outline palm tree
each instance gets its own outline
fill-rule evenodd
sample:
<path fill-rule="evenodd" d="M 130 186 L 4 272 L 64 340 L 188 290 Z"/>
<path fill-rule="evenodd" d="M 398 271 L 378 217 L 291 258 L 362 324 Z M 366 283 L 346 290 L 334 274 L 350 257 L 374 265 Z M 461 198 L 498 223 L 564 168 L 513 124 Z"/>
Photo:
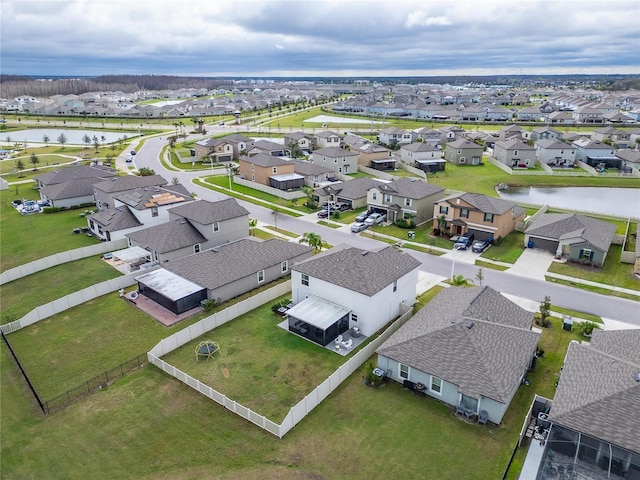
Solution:
<path fill-rule="evenodd" d="M 250 236 L 253 235 L 254 230 L 258 223 L 257 219 L 253 218 L 249 218 L 249 230 Z"/>
<path fill-rule="evenodd" d="M 302 237 L 299 241 L 299 243 L 306 243 L 313 248 L 314 252 L 320 251 L 326 244 L 322 239 L 320 235 L 314 232 L 305 232 Z"/>
<path fill-rule="evenodd" d="M 35 172 L 37 169 L 37 164 L 39 163 L 39 159 L 37 155 L 36 155 L 34 151 L 31 155 L 30 160 L 33 165 L 34 168 L 33 169 Z"/>
<path fill-rule="evenodd" d="M 453 286 L 463 286 L 467 287 L 472 285 L 473 283 L 474 282 L 469 279 L 466 278 L 461 274 L 457 275 L 454 275 L 451 279 L 450 284 Z"/>
<path fill-rule="evenodd" d="M 314 190 L 310 187 L 306 185 L 305 185 L 300 188 L 300 189 L 306 196 L 307 197 L 306 206 L 311 209 L 315 209 L 317 207 L 317 203 L 313 198 L 313 194 Z"/>

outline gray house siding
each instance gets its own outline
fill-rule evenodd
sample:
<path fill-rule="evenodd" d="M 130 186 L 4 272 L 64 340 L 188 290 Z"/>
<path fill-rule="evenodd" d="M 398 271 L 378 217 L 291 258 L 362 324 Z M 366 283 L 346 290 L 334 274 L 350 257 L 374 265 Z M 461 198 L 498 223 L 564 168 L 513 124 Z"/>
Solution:
<path fill-rule="evenodd" d="M 219 222 L 219 231 L 214 231 L 214 224 L 204 225 L 191 220 L 190 223 L 208 240 L 206 244 L 202 244 L 202 250 L 247 237 L 249 233 L 248 216 L 243 216 L 226 220 Z M 178 216 L 172 215 L 178 218 Z"/>
<path fill-rule="evenodd" d="M 54 200 L 50 200 L 52 206 L 60 208 L 73 208 L 81 205 L 94 204 L 94 199 L 93 195 L 88 195 L 86 196 L 64 199 Z"/>
<path fill-rule="evenodd" d="M 580 262 L 584 250 L 590 250 L 592 254 L 588 263 L 601 266 L 604 262 L 607 253 L 585 242 L 581 243 L 570 245 L 568 260 L 573 261 Z"/>

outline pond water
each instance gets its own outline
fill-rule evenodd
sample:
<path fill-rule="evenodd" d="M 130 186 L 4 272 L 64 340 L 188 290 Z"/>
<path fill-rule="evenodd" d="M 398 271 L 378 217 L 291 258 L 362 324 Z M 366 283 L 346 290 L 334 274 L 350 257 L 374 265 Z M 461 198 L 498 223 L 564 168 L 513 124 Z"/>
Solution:
<path fill-rule="evenodd" d="M 126 135 L 127 138 L 138 137 L 138 132 L 116 132 L 99 130 L 71 129 L 38 128 L 34 129 L 30 129 L 14 131 L 3 133 L 1 140 L 5 142 L 9 136 L 12 142 L 44 143 L 43 138 L 45 135 L 49 137 L 49 144 L 52 145 L 58 143 L 57 139 L 63 132 L 67 140 L 66 144 L 72 145 L 74 144 L 81 145 L 85 144 L 82 139 L 87 134 L 91 139 L 95 136 L 100 140 L 101 144 L 108 144 L 116 141 Z M 101 137 L 105 137 L 104 142 Z"/>
<path fill-rule="evenodd" d="M 506 191 L 498 192 L 501 198 L 519 203 L 538 205 L 546 204 L 553 207 L 578 211 L 596 213 L 624 217 L 631 217 L 640 219 L 640 189 L 636 188 L 583 187 L 525 187 L 523 188 L 510 188 Z"/>

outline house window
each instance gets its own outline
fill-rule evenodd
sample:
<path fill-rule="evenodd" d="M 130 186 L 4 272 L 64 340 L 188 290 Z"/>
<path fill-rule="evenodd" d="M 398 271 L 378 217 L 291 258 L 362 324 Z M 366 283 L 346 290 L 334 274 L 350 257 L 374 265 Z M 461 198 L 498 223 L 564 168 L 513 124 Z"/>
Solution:
<path fill-rule="evenodd" d="M 158 215 L 158 208 L 159 207 L 155 206 L 151 208 L 152 216 L 153 217 L 157 217 Z"/>
<path fill-rule="evenodd" d="M 200 248 L 201 248 L 200 244 L 195 244 L 193 247 L 194 253 L 198 253 L 200 252 Z"/>
<path fill-rule="evenodd" d="M 255 181 L 255 176 L 253 173 L 251 176 L 251 180 L 254 181 Z"/>
<path fill-rule="evenodd" d="M 384 197 L 384 202 L 391 203 L 392 201 L 392 195 L 388 194 L 385 194 Z"/>
<path fill-rule="evenodd" d="M 518 155 L 518 151 L 516 149 L 513 154 L 514 158 L 515 157 Z"/>
<path fill-rule="evenodd" d="M 277 167 L 274 166 L 272 170 L 272 171 L 275 175 L 277 172 Z"/>
<path fill-rule="evenodd" d="M 591 260 L 593 257 L 593 251 L 590 249 L 582 249 L 580 252 L 580 260 Z"/>
<path fill-rule="evenodd" d="M 377 200 L 377 194 L 378 193 L 374 192 L 372 194 L 372 200 Z"/>
<path fill-rule="evenodd" d="M 460 212 L 460 217 L 463 218 L 468 218 L 469 216 L 469 209 L 463 208 Z"/>
<path fill-rule="evenodd" d="M 302 285 L 307 286 L 309 286 L 309 276 L 306 274 L 302 274 L 301 277 L 301 281 Z"/>
<path fill-rule="evenodd" d="M 489 213 L 485 213 L 484 218 L 484 222 L 489 223 L 493 223 L 494 215 L 495 214 Z"/>
<path fill-rule="evenodd" d="M 358 322 L 358 318 L 357 314 L 356 314 L 352 312 L 351 315 L 351 321 L 358 323 L 356 322 Z"/>
<path fill-rule="evenodd" d="M 220 229 L 219 222 L 214 222 L 213 225 L 213 232 L 219 232 Z"/>
<path fill-rule="evenodd" d="M 448 214 L 448 207 L 444 206 L 440 206 L 439 209 L 439 213 L 442 214 Z"/>
<path fill-rule="evenodd" d="M 440 394 L 441 394 L 442 386 L 442 379 L 441 379 L 437 377 L 433 376 L 431 377 L 431 381 L 430 390 L 435 393 Z"/>
<path fill-rule="evenodd" d="M 465 164 L 466 162 L 466 157 L 460 157 L 459 159 L 459 163 L 461 164 Z"/>
<path fill-rule="evenodd" d="M 255 164 L 251 164 L 251 171 L 254 171 L 255 169 Z"/>
<path fill-rule="evenodd" d="M 404 205 L 410 207 L 412 204 L 412 199 L 408 198 L 405 198 L 404 201 Z"/>
<path fill-rule="evenodd" d="M 457 152 L 458 155 L 462 153 L 461 149 L 458 149 Z"/>
<path fill-rule="evenodd" d="M 397 280 L 394 280 L 393 285 L 393 292 L 396 292 L 397 290 L 397 286 L 398 284 Z"/>
<path fill-rule="evenodd" d="M 281 263 L 281 270 L 283 273 L 288 271 L 288 261 L 286 260 L 282 262 Z"/>
<path fill-rule="evenodd" d="M 401 378 L 408 379 L 409 377 L 409 366 L 401 364 L 399 366 L 399 377 Z"/>
<path fill-rule="evenodd" d="M 258 283 L 262 283 L 264 280 L 264 270 L 261 270 L 257 272 L 257 279 Z"/>

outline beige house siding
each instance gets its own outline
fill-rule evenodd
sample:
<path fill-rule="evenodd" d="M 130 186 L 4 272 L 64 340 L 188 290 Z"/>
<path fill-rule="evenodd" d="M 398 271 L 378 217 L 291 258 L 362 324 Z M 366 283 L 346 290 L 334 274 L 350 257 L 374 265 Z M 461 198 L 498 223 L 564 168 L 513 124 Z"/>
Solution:
<path fill-rule="evenodd" d="M 269 178 L 273 175 L 290 174 L 294 174 L 294 165 L 280 165 L 276 167 L 263 167 L 254 164 L 245 160 L 241 159 L 239 161 L 239 174 L 247 180 L 269 186 L 270 185 Z M 276 168 L 276 173 L 272 170 Z"/>

